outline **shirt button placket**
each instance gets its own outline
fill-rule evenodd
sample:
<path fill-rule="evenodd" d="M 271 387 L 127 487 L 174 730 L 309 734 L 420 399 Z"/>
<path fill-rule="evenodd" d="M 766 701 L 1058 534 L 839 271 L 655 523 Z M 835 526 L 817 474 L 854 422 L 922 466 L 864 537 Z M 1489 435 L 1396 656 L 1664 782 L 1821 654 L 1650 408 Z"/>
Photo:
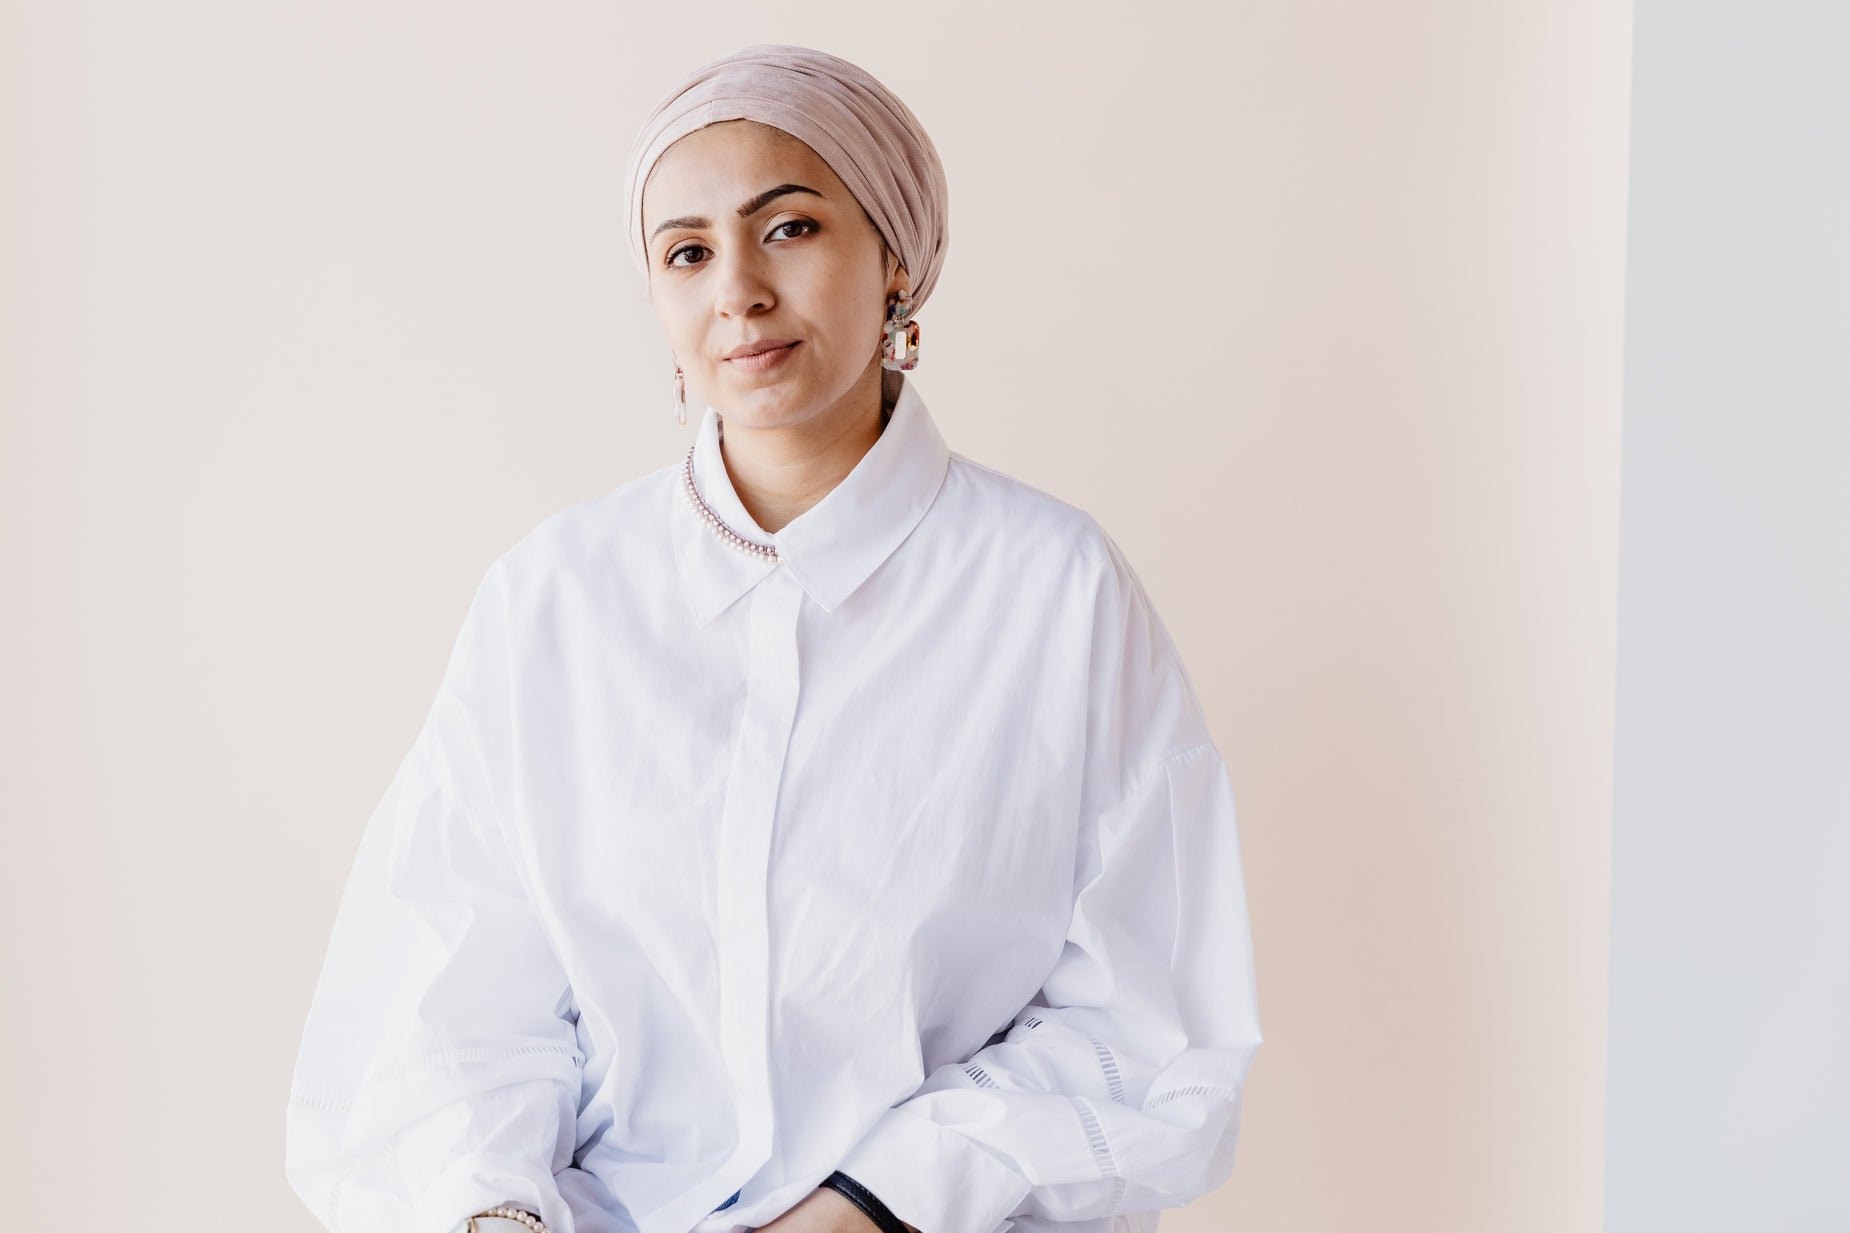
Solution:
<path fill-rule="evenodd" d="M 797 625 L 805 593 L 788 570 L 779 568 L 763 580 L 750 594 L 748 687 L 732 762 L 720 831 L 717 918 L 720 943 L 722 1044 L 739 1099 L 740 1141 L 728 1174 L 730 1186 L 741 1183 L 769 1159 L 773 1132 L 768 1065 L 768 982 L 769 960 L 768 875 L 776 805 L 799 692 Z"/>

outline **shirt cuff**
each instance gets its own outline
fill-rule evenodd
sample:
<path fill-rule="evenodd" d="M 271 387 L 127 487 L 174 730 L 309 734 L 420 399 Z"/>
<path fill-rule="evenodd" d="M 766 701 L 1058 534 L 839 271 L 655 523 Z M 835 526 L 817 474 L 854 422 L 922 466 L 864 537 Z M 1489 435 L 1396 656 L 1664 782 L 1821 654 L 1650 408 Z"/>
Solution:
<path fill-rule="evenodd" d="M 552 1233 L 569 1233 L 573 1226 L 569 1210 L 551 1175 L 537 1176 L 532 1162 L 475 1156 L 457 1161 L 440 1174 L 416 1203 L 414 1225 L 416 1233 L 453 1233 L 472 1216 L 496 1206 L 518 1207 L 537 1215 Z"/>
<path fill-rule="evenodd" d="M 888 1109 L 837 1167 L 876 1195 L 900 1219 L 926 1233 L 997 1233 L 1030 1190 L 1028 1180 L 973 1141 L 922 1116 L 900 1107 Z"/>

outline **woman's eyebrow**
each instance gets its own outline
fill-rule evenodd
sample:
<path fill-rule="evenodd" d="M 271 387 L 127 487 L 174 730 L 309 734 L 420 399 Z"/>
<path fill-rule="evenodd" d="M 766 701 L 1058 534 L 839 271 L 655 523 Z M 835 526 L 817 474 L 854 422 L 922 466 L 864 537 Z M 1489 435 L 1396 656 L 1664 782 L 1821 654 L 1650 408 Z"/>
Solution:
<path fill-rule="evenodd" d="M 821 197 L 818 191 L 807 187 L 791 183 L 787 183 L 761 193 L 738 207 L 738 217 L 746 218 L 758 212 L 776 198 L 793 193 L 803 193 Z"/>
<path fill-rule="evenodd" d="M 791 183 L 786 183 L 759 194 L 738 207 L 737 213 L 740 218 L 747 218 L 760 211 L 773 200 L 785 195 L 801 193 L 822 197 L 820 192 L 808 187 Z M 663 220 L 650 233 L 651 240 L 665 230 L 681 228 L 697 230 L 710 226 L 710 220 L 703 216 L 685 216 Z"/>

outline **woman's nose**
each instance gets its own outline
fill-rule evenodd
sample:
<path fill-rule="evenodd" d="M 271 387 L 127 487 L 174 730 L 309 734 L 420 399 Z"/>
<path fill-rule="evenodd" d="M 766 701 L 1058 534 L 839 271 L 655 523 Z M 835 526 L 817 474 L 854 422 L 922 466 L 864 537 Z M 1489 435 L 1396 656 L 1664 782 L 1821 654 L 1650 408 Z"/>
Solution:
<path fill-rule="evenodd" d="M 715 311 L 723 317 L 746 316 L 765 311 L 775 304 L 775 295 L 758 262 L 749 257 L 721 257 L 716 288 Z"/>

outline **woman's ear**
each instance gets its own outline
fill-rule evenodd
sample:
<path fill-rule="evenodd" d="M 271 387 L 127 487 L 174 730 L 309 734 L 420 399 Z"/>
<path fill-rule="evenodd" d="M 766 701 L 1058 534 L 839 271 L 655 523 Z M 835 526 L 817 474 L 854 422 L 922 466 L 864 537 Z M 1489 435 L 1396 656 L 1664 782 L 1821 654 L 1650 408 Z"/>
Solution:
<path fill-rule="evenodd" d="M 889 271 L 887 286 L 887 294 L 889 298 L 898 291 L 903 290 L 910 292 L 912 288 L 910 275 L 899 262 L 895 255 L 888 263 Z"/>

